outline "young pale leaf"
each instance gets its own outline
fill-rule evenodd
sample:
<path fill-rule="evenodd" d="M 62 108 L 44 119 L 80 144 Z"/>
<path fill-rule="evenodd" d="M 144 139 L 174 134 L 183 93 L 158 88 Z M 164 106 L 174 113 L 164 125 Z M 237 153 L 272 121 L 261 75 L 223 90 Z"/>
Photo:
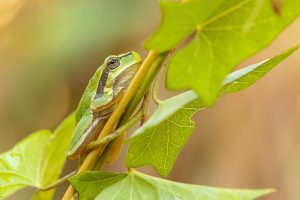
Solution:
<path fill-rule="evenodd" d="M 143 166 L 148 164 L 153 166 L 160 175 L 167 176 L 171 170 L 177 156 L 188 140 L 194 129 L 194 123 L 191 119 L 191 117 L 196 111 L 206 106 L 199 99 L 188 103 L 191 99 L 195 99 L 197 98 L 196 94 L 191 91 L 189 91 L 162 102 L 159 106 L 158 110 L 151 117 L 141 128 L 137 130 L 132 139 L 131 142 L 126 159 L 126 166 L 132 168 Z"/>
<path fill-rule="evenodd" d="M 116 174 L 100 172 L 85 172 L 71 178 L 70 181 L 74 188 L 78 191 L 80 199 L 94 200 L 92 199 L 101 200 L 146 200 L 150 199 L 163 200 L 167 199 L 172 200 L 184 199 L 195 200 L 203 199 L 226 200 L 251 200 L 267 194 L 272 193 L 272 189 L 258 190 L 252 190 L 230 189 L 217 188 L 174 182 L 150 176 L 134 171 L 127 174 Z"/>
<path fill-rule="evenodd" d="M 48 130 L 41 130 L 33 133 L 22 141 L 17 144 L 14 148 L 0 155 L 0 200 L 12 194 L 16 191 L 27 186 L 30 186 L 40 188 L 50 184 L 57 180 L 65 161 L 65 152 L 74 128 L 74 116 L 73 114 L 63 121 L 53 134 Z M 36 200 L 43 199 L 43 200 L 52 199 L 54 189 L 46 192 L 39 192 L 32 198 Z"/>
<path fill-rule="evenodd" d="M 178 154 L 186 143 L 193 130 L 193 124 L 190 119 L 196 110 L 206 107 L 204 103 L 199 100 L 197 94 L 191 90 L 166 100 L 161 103 L 158 108 L 148 120 L 130 137 L 129 141 L 131 142 L 126 159 L 126 163 L 127 167 L 135 168 L 146 165 L 150 165 L 154 167 L 160 175 L 165 176 L 169 173 L 175 161 Z M 226 93 L 239 91 L 249 86 L 263 76 L 280 62 L 293 53 L 299 46 L 290 49 L 266 61 L 243 68 L 232 73 L 227 76 L 223 84 L 223 91 Z"/>
<path fill-rule="evenodd" d="M 232 73 L 228 75 L 223 83 L 223 92 L 226 93 L 234 93 L 242 90 L 254 83 L 272 69 L 279 63 L 289 56 L 299 48 L 299 46 L 298 46 L 291 48 L 280 54 L 272 58 L 262 62 L 243 68 Z"/>
<path fill-rule="evenodd" d="M 41 162 L 40 173 L 41 186 L 45 186 L 49 185 L 57 180 L 63 168 L 66 159 L 65 154 L 66 150 L 68 146 L 75 127 L 75 119 L 74 114 L 72 114 L 64 120 L 57 128 L 54 132 L 51 137 L 51 141 L 48 143 L 46 148 L 44 152 L 43 158 Z M 33 200 L 48 200 L 52 199 L 55 189 L 47 191 L 39 191 L 34 195 Z"/>
<path fill-rule="evenodd" d="M 156 33 L 146 42 L 145 47 L 149 49 L 154 49 L 159 52 L 163 52 L 172 49 L 189 36 L 194 36 L 191 40 L 187 41 L 186 45 L 176 53 L 171 61 L 169 70 L 167 76 L 167 87 L 175 90 L 192 89 L 198 93 L 199 97 L 209 104 L 211 104 L 216 100 L 221 89 L 221 85 L 225 77 L 238 63 L 271 43 L 277 35 L 299 15 L 300 9 L 300 0 L 289 0 L 284 3 L 280 15 L 274 11 L 270 0 L 213 0 L 208 3 L 202 0 L 191 0 L 185 2 L 161 1 L 162 17 L 162 22 Z"/>

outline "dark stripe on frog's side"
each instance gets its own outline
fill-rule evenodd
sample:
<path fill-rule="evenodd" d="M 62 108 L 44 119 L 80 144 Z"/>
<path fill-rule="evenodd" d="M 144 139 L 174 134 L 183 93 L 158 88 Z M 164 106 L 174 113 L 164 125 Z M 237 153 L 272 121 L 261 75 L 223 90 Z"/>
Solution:
<path fill-rule="evenodd" d="M 110 70 L 109 69 L 106 65 L 105 68 L 103 70 L 101 77 L 100 76 L 98 87 L 95 95 L 94 98 L 95 99 L 101 96 L 104 92 L 104 88 L 106 84 Z"/>

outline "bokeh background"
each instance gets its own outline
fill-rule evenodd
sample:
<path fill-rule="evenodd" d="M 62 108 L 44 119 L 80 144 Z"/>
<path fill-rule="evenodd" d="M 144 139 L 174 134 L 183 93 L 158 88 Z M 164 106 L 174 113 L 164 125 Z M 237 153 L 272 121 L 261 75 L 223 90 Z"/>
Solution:
<path fill-rule="evenodd" d="M 89 79 L 106 56 L 133 50 L 137 51 L 144 56 L 147 52 L 142 48 L 142 43 L 155 29 L 159 23 L 160 17 L 159 8 L 155 0 L 132 0 L 128 1 L 116 0 L 74 0 L 0 0 L 0 152 L 6 151 L 23 138 L 35 130 L 47 128 L 54 129 L 62 119 L 75 109 Z M 250 88 L 236 94 L 223 96 L 214 107 L 199 112 L 194 118 L 197 124 L 196 130 L 190 141 L 178 158 L 175 166 L 169 178 L 173 180 L 190 183 L 223 187 L 254 188 L 275 187 L 277 192 L 265 199 L 281 199 L 298 200 L 300 195 L 300 51 L 298 51 Z M 300 19 L 298 19 L 275 40 L 273 44 L 255 56 L 245 61 L 241 66 L 248 65 L 268 58 L 300 42 Z M 27 188 L 9 198 L 10 200 L 21 199 L 29 199 L 33 191 Z M 122 158 L 109 168 L 111 170 L 124 170 Z M 160 93 L 161 98 L 168 96 L 162 86 Z M 144 171 L 155 174 L 150 168 L 145 168 Z M 57 192 L 59 197 L 64 191 L 63 187 Z M 69 163 L 65 170 L 70 170 L 73 166 Z"/>

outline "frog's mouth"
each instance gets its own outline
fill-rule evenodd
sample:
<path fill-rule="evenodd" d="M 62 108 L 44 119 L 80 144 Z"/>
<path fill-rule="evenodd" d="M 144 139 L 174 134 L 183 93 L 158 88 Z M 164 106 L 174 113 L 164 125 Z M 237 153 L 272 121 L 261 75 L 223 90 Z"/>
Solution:
<path fill-rule="evenodd" d="M 121 89 L 123 89 L 128 87 L 141 65 L 141 62 L 137 62 L 139 63 L 136 63 L 124 70 L 124 72 L 116 77 L 114 84 L 114 92 L 119 92 L 116 90 Z"/>

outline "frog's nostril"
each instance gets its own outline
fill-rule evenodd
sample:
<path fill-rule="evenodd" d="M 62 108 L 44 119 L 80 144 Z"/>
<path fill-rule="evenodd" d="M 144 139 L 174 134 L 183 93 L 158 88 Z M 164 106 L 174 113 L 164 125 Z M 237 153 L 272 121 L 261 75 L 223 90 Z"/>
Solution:
<path fill-rule="evenodd" d="M 129 52 L 125 54 L 120 57 L 126 57 L 132 54 L 132 52 Z"/>

